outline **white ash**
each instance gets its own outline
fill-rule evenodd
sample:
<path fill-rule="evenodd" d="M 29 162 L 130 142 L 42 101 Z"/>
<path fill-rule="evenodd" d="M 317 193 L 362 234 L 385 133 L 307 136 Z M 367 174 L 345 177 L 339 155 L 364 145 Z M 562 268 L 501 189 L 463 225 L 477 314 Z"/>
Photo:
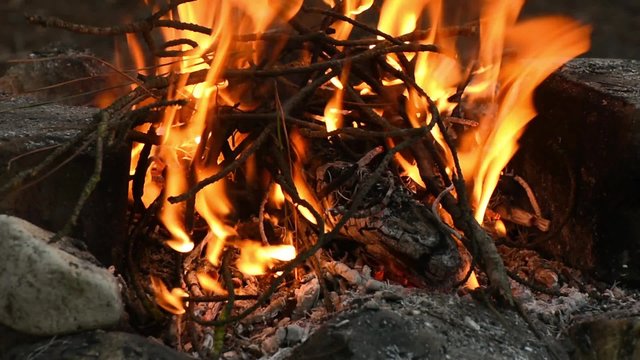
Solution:
<path fill-rule="evenodd" d="M 400 286 L 388 284 L 372 278 L 371 275 L 371 269 L 367 266 L 363 266 L 361 271 L 356 270 L 341 262 L 337 261 L 330 261 L 323 265 L 324 269 L 331 275 L 338 276 L 346 280 L 351 285 L 357 287 L 358 290 L 364 292 L 375 292 L 383 290 L 398 291 L 402 291 L 404 288 Z"/>
<path fill-rule="evenodd" d="M 527 312 L 541 320 L 556 337 L 563 336 L 567 328 L 586 319 L 624 317 L 640 315 L 640 293 L 636 290 L 627 290 L 614 286 L 601 292 L 597 292 L 597 296 L 593 296 L 576 288 L 565 285 L 559 289 L 564 295 L 559 297 L 533 293 L 519 284 L 511 283 L 514 287 L 519 288 L 520 297 L 523 301 L 523 306 Z M 594 291 L 596 289 L 588 289 Z"/>
<path fill-rule="evenodd" d="M 296 307 L 293 313 L 294 318 L 301 318 L 315 306 L 318 301 L 319 297 L 321 291 L 319 283 L 317 278 L 313 277 L 311 280 L 303 284 L 297 289 L 295 291 L 296 303 Z"/>
<path fill-rule="evenodd" d="M 480 357 L 496 359 L 549 359 L 547 351 L 516 312 L 498 308 L 507 327 L 485 305 L 469 296 L 461 296 L 407 288 L 371 279 L 370 269 L 364 266 L 356 270 L 341 262 L 335 261 L 324 264 L 325 276 L 329 285 L 327 296 L 334 309 L 328 311 L 322 298 L 318 279 L 311 273 L 304 276 L 298 288 L 294 290 L 284 287 L 273 296 L 273 300 L 236 326 L 225 343 L 227 351 L 222 358 L 227 359 L 251 359 L 278 360 L 292 358 L 298 346 L 304 346 L 317 330 L 326 324 L 334 329 L 352 330 L 353 322 L 343 316 L 360 311 L 373 313 L 392 311 L 399 315 L 411 328 L 435 333 L 442 337 L 447 351 L 445 358 L 458 359 L 475 359 Z M 615 286 L 601 293 L 601 299 L 591 298 L 587 293 L 566 285 L 558 289 L 567 296 L 557 297 L 536 293 L 516 282 L 512 282 L 513 289 L 531 317 L 542 321 L 536 321 L 541 331 L 554 337 L 563 336 L 562 331 L 584 314 L 605 314 L 610 317 L 611 311 L 619 311 L 625 314 L 635 307 L 636 313 L 640 313 L 640 307 L 637 294 Z M 406 349 L 396 349 L 392 345 L 379 348 L 382 358 L 401 358 L 407 354 Z M 247 301 L 246 307 L 253 302 Z"/>
<path fill-rule="evenodd" d="M 266 322 L 267 320 L 275 318 L 280 312 L 285 307 L 287 300 L 285 295 L 281 295 L 274 298 L 269 304 L 266 308 L 260 309 L 243 319 L 241 323 L 245 324 L 249 324 Z"/>

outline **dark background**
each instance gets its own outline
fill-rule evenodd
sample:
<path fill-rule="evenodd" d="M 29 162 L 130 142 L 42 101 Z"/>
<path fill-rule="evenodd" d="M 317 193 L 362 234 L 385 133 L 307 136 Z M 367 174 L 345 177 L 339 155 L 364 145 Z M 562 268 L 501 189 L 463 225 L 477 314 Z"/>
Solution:
<path fill-rule="evenodd" d="M 83 48 L 88 48 L 101 57 L 111 59 L 113 52 L 113 39 L 100 37 L 74 34 L 61 30 L 41 28 L 27 24 L 23 17 L 24 13 L 58 16 L 71 21 L 96 25 L 113 25 L 137 18 L 144 17 L 148 12 L 142 0 L 0 0 L 0 61 L 27 56 L 30 51 L 37 50 L 57 41 L 74 44 Z M 567 14 L 587 23 L 593 24 L 593 49 L 584 56 L 640 59 L 640 0 L 528 0 L 523 16 L 529 16 L 539 14 Z"/>

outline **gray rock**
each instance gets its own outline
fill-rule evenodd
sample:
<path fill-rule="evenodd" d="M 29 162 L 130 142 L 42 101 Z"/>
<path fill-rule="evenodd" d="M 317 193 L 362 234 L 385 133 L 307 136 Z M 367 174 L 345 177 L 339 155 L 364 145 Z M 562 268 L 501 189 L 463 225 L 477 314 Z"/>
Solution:
<path fill-rule="evenodd" d="M 0 360 L 45 359 L 90 360 L 187 360 L 193 358 L 185 354 L 180 353 L 158 342 L 147 339 L 141 336 L 127 333 L 116 332 L 92 331 L 64 337 L 57 337 L 37 343 L 17 347 L 0 356 Z"/>
<path fill-rule="evenodd" d="M 429 329 L 416 329 L 411 327 L 407 321 L 393 311 L 385 310 L 374 311 L 370 310 L 361 310 L 338 321 L 324 326 L 314 333 L 307 341 L 296 348 L 288 359 L 295 360 L 308 358 L 319 359 L 340 359 L 344 360 L 367 359 L 402 359 L 406 358 L 417 359 L 444 359 L 443 349 L 444 337 Z"/>
<path fill-rule="evenodd" d="M 529 360 L 568 359 L 568 355 L 558 342 L 548 339 L 541 341 L 531 332 L 526 323 L 516 312 L 501 310 L 499 319 L 494 311 L 478 303 L 469 296 L 461 297 L 454 294 L 443 294 L 421 291 L 407 291 L 402 301 L 385 302 L 379 310 L 364 309 L 365 297 L 351 303 L 356 309 L 343 312 L 316 330 L 288 356 L 287 360 L 320 359 L 334 360 L 441 359 L 470 360 L 485 359 L 502 360 L 525 359 Z M 554 350 L 556 356 L 552 356 L 549 349 Z"/>
<path fill-rule="evenodd" d="M 122 317 L 124 312 L 119 286 L 114 276 L 105 269 L 60 249 L 60 244 L 47 244 L 53 234 L 21 219 L 0 214 L 0 323 L 24 333 L 36 335 L 57 335 L 82 330 L 104 328 L 116 325 Z"/>

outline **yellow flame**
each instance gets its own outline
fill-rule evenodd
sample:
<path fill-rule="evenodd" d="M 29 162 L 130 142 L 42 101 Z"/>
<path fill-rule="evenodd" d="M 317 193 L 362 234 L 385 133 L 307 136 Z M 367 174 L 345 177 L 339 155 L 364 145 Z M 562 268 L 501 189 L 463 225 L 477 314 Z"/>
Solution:
<path fill-rule="evenodd" d="M 340 79 L 334 82 L 336 89 L 332 97 L 328 102 L 324 110 L 324 119 L 328 133 L 342 127 L 343 119 L 342 108 L 344 89 L 344 85 L 342 84 L 348 83 L 348 79 L 350 67 L 346 66 L 342 71 Z"/>
<path fill-rule="evenodd" d="M 291 245 L 280 245 L 264 246 L 257 242 L 249 241 L 243 241 L 239 243 L 240 251 L 240 256 L 237 263 L 238 268 L 242 273 L 250 275 L 260 275 L 264 274 L 275 264 L 275 260 L 284 261 L 292 260 L 296 255 L 295 248 Z"/>
<path fill-rule="evenodd" d="M 380 14 L 381 14 L 378 26 L 378 29 L 387 34 L 393 36 L 400 36 L 411 32 L 415 30 L 419 16 L 428 1 L 429 0 L 415 0 L 413 1 L 385 1 L 381 9 Z"/>
<path fill-rule="evenodd" d="M 506 227 L 504 223 L 501 219 L 497 219 L 496 221 L 495 219 L 494 229 L 496 233 L 499 237 L 504 237 L 507 235 L 507 231 Z"/>
<path fill-rule="evenodd" d="M 321 209 L 319 202 L 315 196 L 313 192 L 306 181 L 300 166 L 295 166 L 294 168 L 293 179 L 296 189 L 301 199 L 306 201 L 318 214 L 322 214 Z M 300 213 L 304 217 L 310 222 L 317 225 L 316 219 L 311 211 L 307 207 L 300 204 L 296 204 L 296 207 Z"/>
<path fill-rule="evenodd" d="M 273 184 L 275 185 L 271 188 L 270 197 L 269 197 L 272 204 L 277 208 L 281 208 L 285 201 L 285 197 L 281 187 L 279 184 Z"/>
<path fill-rule="evenodd" d="M 324 112 L 324 119 L 327 131 L 330 132 L 335 130 L 341 127 L 343 119 L 342 112 L 342 90 L 338 89 L 334 93 L 333 97 L 329 101 L 326 106 Z"/>
<path fill-rule="evenodd" d="M 332 8 L 335 6 L 335 1 L 333 0 L 323 0 L 323 2 L 327 5 Z"/>
<path fill-rule="evenodd" d="M 354 15 L 358 15 L 368 10 L 373 6 L 374 0 L 361 0 L 357 2 L 355 2 L 357 5 L 354 9 L 349 12 L 349 14 Z"/>
<path fill-rule="evenodd" d="M 420 175 L 419 169 L 415 163 L 411 163 L 405 159 L 401 153 L 396 153 L 394 156 L 395 161 L 398 163 L 403 170 L 403 175 L 407 176 L 413 180 L 417 184 L 423 188 L 427 188 L 426 187 Z M 395 142 L 391 139 L 387 139 L 387 144 L 388 142 L 389 147 L 393 148 L 395 146 Z"/>
<path fill-rule="evenodd" d="M 472 272 L 469 278 L 465 284 L 465 288 L 472 290 L 473 290 L 479 287 L 479 283 L 475 274 L 475 272 Z"/>

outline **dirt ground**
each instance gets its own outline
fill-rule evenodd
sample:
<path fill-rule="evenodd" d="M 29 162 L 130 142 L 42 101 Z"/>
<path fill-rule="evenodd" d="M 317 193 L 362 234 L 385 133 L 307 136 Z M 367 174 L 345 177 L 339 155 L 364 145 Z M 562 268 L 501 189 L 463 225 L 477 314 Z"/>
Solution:
<path fill-rule="evenodd" d="M 61 1 L 39 0 L 2 0 L 0 4 L 0 61 L 23 56 L 34 50 L 38 50 L 54 42 L 64 42 L 90 49 L 99 56 L 110 59 L 113 52 L 113 39 L 73 34 L 61 30 L 41 28 L 27 24 L 23 17 L 24 13 L 58 16 L 73 21 L 98 25 L 114 25 L 129 19 L 142 17 L 149 12 L 142 0 L 69 0 Z M 634 0 L 528 0 L 523 16 L 530 16 L 536 14 L 567 14 L 594 26 L 593 39 L 593 49 L 585 56 L 596 57 L 623 58 L 640 59 L 640 1 Z M 0 64 L 0 74 L 3 68 Z"/>

